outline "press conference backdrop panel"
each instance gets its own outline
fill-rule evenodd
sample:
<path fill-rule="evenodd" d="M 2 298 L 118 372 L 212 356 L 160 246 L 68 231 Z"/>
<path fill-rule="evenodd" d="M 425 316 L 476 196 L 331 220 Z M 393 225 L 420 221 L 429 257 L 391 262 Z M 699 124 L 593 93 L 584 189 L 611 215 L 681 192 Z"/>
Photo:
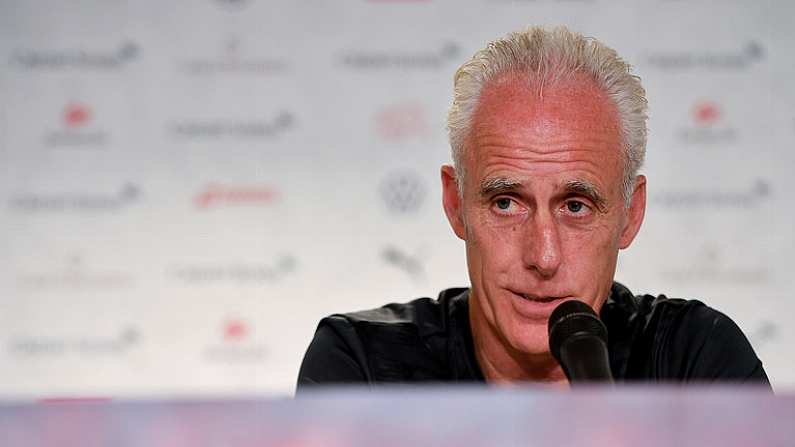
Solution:
<path fill-rule="evenodd" d="M 793 313 L 795 198 L 791 191 L 795 152 L 795 27 L 795 4 L 787 1 L 423 0 L 272 1 L 248 0 L 36 2 L 1 0 L 0 13 L 0 396 L 140 396 L 290 394 L 304 351 L 321 316 L 437 294 L 443 288 L 468 284 L 463 245 L 448 227 L 440 203 L 439 166 L 451 159 L 444 126 L 455 68 L 486 42 L 529 24 L 562 24 L 609 44 L 634 65 L 648 92 L 651 113 L 646 173 L 649 199 L 645 223 L 633 246 L 621 254 L 616 278 L 636 292 L 700 299 L 730 315 L 748 335 L 778 390 L 795 387 L 795 331 L 788 321 Z"/>

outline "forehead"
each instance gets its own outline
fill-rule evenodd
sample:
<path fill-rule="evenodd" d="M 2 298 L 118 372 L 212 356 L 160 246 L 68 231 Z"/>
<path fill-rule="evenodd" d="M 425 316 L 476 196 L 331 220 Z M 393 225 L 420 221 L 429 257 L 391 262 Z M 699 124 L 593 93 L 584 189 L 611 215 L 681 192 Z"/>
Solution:
<path fill-rule="evenodd" d="M 567 79 L 543 82 L 529 79 L 527 75 L 507 73 L 487 83 L 481 91 L 473 119 L 476 128 L 493 124 L 496 120 L 503 124 L 520 125 L 525 126 L 529 123 L 546 124 L 565 124 L 585 130 L 610 131 L 619 132 L 619 119 L 617 107 L 603 90 L 590 78 L 584 75 L 574 75 Z"/>
<path fill-rule="evenodd" d="M 546 84 L 528 81 L 527 77 L 519 75 L 505 75 L 484 86 L 474 115 L 472 130 L 467 146 L 468 170 L 482 177 L 502 167 L 519 171 L 536 171 L 546 169 L 558 172 L 581 171 L 596 179 L 611 180 L 620 168 L 622 156 L 621 151 L 620 123 L 616 106 L 592 79 L 581 76 Z"/>

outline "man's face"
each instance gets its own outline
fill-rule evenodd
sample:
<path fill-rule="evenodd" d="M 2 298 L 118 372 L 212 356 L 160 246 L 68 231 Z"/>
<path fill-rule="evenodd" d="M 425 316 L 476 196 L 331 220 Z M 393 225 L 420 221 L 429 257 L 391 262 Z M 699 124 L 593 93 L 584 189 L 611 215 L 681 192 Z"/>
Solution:
<path fill-rule="evenodd" d="M 466 242 L 468 268 L 472 287 L 473 318 L 487 325 L 503 345 L 528 354 L 548 354 L 547 324 L 550 313 L 563 300 L 576 299 L 586 302 L 598 312 L 608 295 L 614 275 L 618 249 L 628 247 L 640 227 L 645 206 L 645 179 L 640 177 L 629 210 L 625 207 L 622 191 L 623 160 L 618 116 L 615 106 L 590 80 L 578 79 L 544 88 L 542 93 L 519 78 L 507 76 L 490 83 L 483 90 L 473 120 L 473 130 L 466 144 L 464 195 L 460 199 L 454 185 L 454 170 L 447 165 L 442 171 L 445 209 L 456 234 Z"/>

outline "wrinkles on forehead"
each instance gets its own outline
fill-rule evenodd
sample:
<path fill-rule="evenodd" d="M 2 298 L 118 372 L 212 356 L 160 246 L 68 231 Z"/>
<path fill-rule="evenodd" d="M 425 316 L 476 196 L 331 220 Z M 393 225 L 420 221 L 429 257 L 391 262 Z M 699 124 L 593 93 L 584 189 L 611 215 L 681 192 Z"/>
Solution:
<path fill-rule="evenodd" d="M 490 81 L 483 86 L 473 117 L 473 123 L 477 125 L 486 121 L 500 109 L 510 108 L 511 114 L 518 122 L 522 122 L 529 118 L 538 118 L 541 110 L 554 111 L 562 114 L 575 113 L 581 117 L 588 117 L 616 130 L 620 130 L 620 121 L 617 106 L 604 90 L 589 76 L 579 73 L 546 85 L 541 81 L 528 74 L 514 73 L 507 73 Z"/>
<path fill-rule="evenodd" d="M 623 166 L 618 116 L 615 106 L 595 85 L 584 79 L 565 80 L 545 89 L 543 98 L 539 98 L 527 82 L 518 82 L 514 79 L 505 79 L 485 87 L 476 112 L 465 161 L 477 193 L 482 196 L 521 190 L 535 185 L 521 183 L 531 181 L 540 176 L 557 175 L 554 185 L 555 193 L 588 197 L 600 211 L 605 209 L 615 192 L 612 184 L 620 185 Z"/>

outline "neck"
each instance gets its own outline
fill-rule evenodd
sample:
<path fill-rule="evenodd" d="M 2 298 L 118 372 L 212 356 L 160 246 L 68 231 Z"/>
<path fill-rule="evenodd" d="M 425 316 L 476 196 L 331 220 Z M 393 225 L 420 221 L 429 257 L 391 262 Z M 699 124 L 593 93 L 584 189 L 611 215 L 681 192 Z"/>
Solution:
<path fill-rule="evenodd" d="M 487 382 L 502 384 L 520 382 L 536 382 L 568 386 L 568 380 L 560 365 L 549 352 L 538 354 L 532 354 L 519 351 L 510 346 L 506 340 L 499 335 L 495 328 L 482 318 L 483 313 L 479 306 L 479 301 L 474 295 L 475 291 L 471 289 L 469 300 L 469 319 L 476 359 Z"/>

